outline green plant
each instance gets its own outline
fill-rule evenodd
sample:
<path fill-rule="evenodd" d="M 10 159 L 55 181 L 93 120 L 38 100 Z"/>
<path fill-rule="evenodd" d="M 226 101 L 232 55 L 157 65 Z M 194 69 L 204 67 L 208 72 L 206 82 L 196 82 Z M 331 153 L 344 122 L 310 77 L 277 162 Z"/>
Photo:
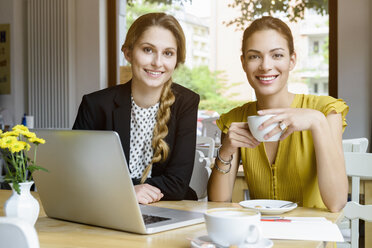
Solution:
<path fill-rule="evenodd" d="M 145 0 L 141 1 L 141 4 L 149 3 L 158 4 L 164 4 L 171 5 L 177 3 L 181 4 L 181 5 L 188 2 L 190 3 L 193 1 L 191 0 Z M 127 0 L 127 4 L 129 5 L 133 5 L 134 2 L 136 2 L 136 0 Z M 138 0 L 137 1 L 138 3 Z"/>
<path fill-rule="evenodd" d="M 5 181 L 12 184 L 15 191 L 20 195 L 20 190 L 19 183 L 25 182 L 32 179 L 32 172 L 39 170 L 47 171 L 47 170 L 37 165 L 36 164 L 37 145 L 41 144 L 45 144 L 45 140 L 37 137 L 35 133 L 29 131 L 28 128 L 22 125 L 16 125 L 12 130 L 4 133 L 0 129 L 0 150 L 5 161 L 6 168 L 6 172 Z M 34 154 L 33 160 L 28 155 L 27 157 L 27 152 L 31 149 L 31 144 L 35 145 Z"/>
<path fill-rule="evenodd" d="M 194 91 L 199 94 L 201 100 L 199 105 L 199 109 L 208 110 L 214 110 L 220 114 L 228 111 L 234 107 L 243 104 L 243 102 L 228 99 L 232 96 L 223 94 L 227 89 L 224 84 L 225 80 L 221 71 L 211 72 L 207 66 L 202 66 L 190 68 L 184 65 L 180 65 L 176 70 L 173 75 L 173 81 L 178 83 Z"/>
<path fill-rule="evenodd" d="M 228 26 L 235 24 L 238 29 L 244 30 L 246 24 L 255 19 L 264 15 L 276 15 L 280 14 L 288 18 L 290 22 L 296 22 L 304 18 L 305 9 L 310 9 L 321 15 L 326 15 L 329 13 L 328 4 L 328 0 L 295 1 L 281 0 L 233 0 L 233 3 L 228 4 L 228 7 L 232 8 L 236 8 L 240 9 L 241 15 L 230 21 L 224 23 Z"/>
<path fill-rule="evenodd" d="M 128 2 L 126 13 L 126 27 L 127 31 L 134 21 L 135 20 L 141 15 L 153 12 L 166 12 L 171 9 L 171 6 L 164 4 L 159 5 L 159 4 L 146 1 L 141 4 L 137 3 L 134 3 L 134 1 L 131 1 L 131 3 Z"/>

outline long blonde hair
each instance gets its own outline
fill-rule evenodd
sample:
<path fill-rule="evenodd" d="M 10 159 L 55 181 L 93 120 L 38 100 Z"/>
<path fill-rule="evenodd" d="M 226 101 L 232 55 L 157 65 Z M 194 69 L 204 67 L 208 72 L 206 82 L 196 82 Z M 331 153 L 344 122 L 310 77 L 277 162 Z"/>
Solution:
<path fill-rule="evenodd" d="M 135 20 L 129 29 L 124 43 L 121 50 L 124 52 L 124 49 L 132 50 L 134 46 L 137 41 L 145 31 L 151 27 L 156 26 L 162 27 L 172 32 L 174 36 L 177 43 L 177 59 L 176 68 L 179 63 L 184 63 L 186 55 L 186 49 L 185 36 L 182 28 L 178 21 L 172 16 L 161 12 L 156 13 L 149 13 L 141 16 Z"/>
<path fill-rule="evenodd" d="M 132 50 L 136 42 L 147 29 L 153 26 L 159 26 L 171 31 L 175 38 L 177 43 L 177 57 L 176 68 L 180 63 L 184 63 L 186 54 L 185 45 L 185 37 L 181 26 L 177 20 L 173 16 L 162 13 L 150 13 L 141 16 L 132 24 L 128 31 L 125 42 L 122 47 L 123 53 L 125 49 Z M 168 127 L 167 125 L 169 121 L 171 112 L 170 109 L 175 100 L 175 97 L 171 89 L 172 83 L 172 77 L 164 84 L 160 99 L 159 107 L 156 118 L 156 122 L 153 133 L 152 144 L 151 144 L 154 151 L 152 159 L 143 172 L 141 179 L 141 184 L 145 182 L 151 170 L 154 163 L 163 162 L 167 159 L 169 152 L 169 146 L 164 140 L 168 133 Z"/>

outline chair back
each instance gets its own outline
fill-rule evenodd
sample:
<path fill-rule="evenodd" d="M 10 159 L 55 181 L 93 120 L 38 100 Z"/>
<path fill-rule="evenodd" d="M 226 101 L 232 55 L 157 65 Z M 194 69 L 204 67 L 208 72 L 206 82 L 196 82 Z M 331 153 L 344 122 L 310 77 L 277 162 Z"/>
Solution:
<path fill-rule="evenodd" d="M 207 186 L 210 174 L 211 174 L 210 164 L 209 162 L 201 151 L 196 150 L 193 171 L 189 186 L 195 191 L 199 200 L 206 200 L 207 198 Z"/>
<path fill-rule="evenodd" d="M 361 209 L 366 207 L 359 205 L 360 183 L 360 179 L 372 180 L 372 153 L 358 152 L 345 152 L 344 155 L 345 158 L 346 172 L 347 175 L 352 178 L 351 195 L 351 203 L 349 202 L 346 207 L 346 211 L 345 216 L 352 220 L 351 223 L 351 248 L 357 248 L 359 243 L 359 220 L 353 217 L 355 213 Z M 371 209 L 367 205 L 366 209 Z M 367 218 L 368 216 L 362 217 Z"/>
<path fill-rule="evenodd" d="M 202 122 L 202 136 L 205 136 L 210 137 L 215 140 L 215 143 L 219 144 L 221 141 L 221 131 L 216 124 L 216 120 L 220 118 L 218 117 L 212 117 L 204 119 L 200 122 Z"/>
<path fill-rule="evenodd" d="M 343 142 L 343 148 L 344 152 L 367 152 L 368 144 L 368 139 L 366 138 L 357 138 L 353 139 L 343 139 L 342 144 Z"/>
<path fill-rule="evenodd" d="M 31 224 L 19 218 L 7 217 L 0 217 L 0 246 L 8 248 L 39 248 L 39 242 L 36 230 Z"/>
<path fill-rule="evenodd" d="M 205 136 L 197 136 L 197 150 L 199 150 L 203 152 L 205 156 L 209 159 L 210 163 L 212 163 L 214 156 L 215 145 L 215 141 L 213 138 Z M 202 145 L 206 144 L 208 146 L 206 147 L 198 148 L 198 145 Z M 204 153 L 205 150 L 207 150 L 207 153 Z"/>
<path fill-rule="evenodd" d="M 347 203 L 343 210 L 344 216 L 351 220 L 356 219 L 361 219 L 367 221 L 372 222 L 372 205 L 361 205 L 358 203 L 351 201 Z"/>

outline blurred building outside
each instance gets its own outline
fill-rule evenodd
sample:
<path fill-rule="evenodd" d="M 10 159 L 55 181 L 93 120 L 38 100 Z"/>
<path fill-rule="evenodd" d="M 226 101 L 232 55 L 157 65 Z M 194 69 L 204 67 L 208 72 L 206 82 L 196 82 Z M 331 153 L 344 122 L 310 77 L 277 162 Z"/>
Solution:
<path fill-rule="evenodd" d="M 221 0 L 192 0 L 192 4 L 184 4 L 170 10 L 170 14 L 174 15 L 180 23 L 184 31 L 186 38 L 186 66 L 192 68 L 203 65 L 207 65 L 212 72 L 217 71 L 221 71 L 224 78 L 224 82 L 226 89 L 222 94 L 232 100 L 240 101 L 242 103 L 249 101 L 255 100 L 254 92 L 247 81 L 246 76 L 242 68 L 240 59 L 241 51 L 241 42 L 243 31 L 238 29 L 233 25 L 227 27 L 224 23 L 229 21 L 240 15 L 237 9 L 229 8 L 228 5 L 229 1 Z M 298 93 L 322 95 L 328 95 L 328 35 L 329 31 L 328 22 L 328 15 L 324 16 L 319 15 L 307 10 L 303 19 L 297 23 L 289 22 L 284 18 L 280 18 L 289 25 L 292 31 L 294 39 L 295 49 L 297 53 L 297 63 L 295 68 L 290 75 L 288 86 L 289 90 L 294 93 Z M 211 109 L 206 110 L 200 109 L 199 114 L 200 120 L 208 116 L 214 117 L 219 115 Z M 120 26 L 125 20 L 125 6 L 120 8 Z M 125 34 L 121 30 L 120 39 L 121 45 L 124 40 Z M 125 60 L 121 53 L 121 65 L 126 64 Z"/>

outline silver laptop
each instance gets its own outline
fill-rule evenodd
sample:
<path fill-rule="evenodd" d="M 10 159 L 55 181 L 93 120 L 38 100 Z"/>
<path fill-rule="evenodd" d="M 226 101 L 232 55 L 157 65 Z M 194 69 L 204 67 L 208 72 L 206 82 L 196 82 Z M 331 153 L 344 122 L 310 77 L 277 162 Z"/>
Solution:
<path fill-rule="evenodd" d="M 204 221 L 203 214 L 198 212 L 185 211 L 138 204 L 136 198 L 125 157 L 118 134 L 112 131 L 59 130 L 44 129 L 32 130 L 40 137 L 45 139 L 46 143 L 38 147 L 37 156 L 37 164 L 49 170 L 49 172 L 38 171 L 34 173 L 34 181 L 46 214 L 50 217 L 125 231 L 143 234 L 149 234 L 199 223 Z"/>

